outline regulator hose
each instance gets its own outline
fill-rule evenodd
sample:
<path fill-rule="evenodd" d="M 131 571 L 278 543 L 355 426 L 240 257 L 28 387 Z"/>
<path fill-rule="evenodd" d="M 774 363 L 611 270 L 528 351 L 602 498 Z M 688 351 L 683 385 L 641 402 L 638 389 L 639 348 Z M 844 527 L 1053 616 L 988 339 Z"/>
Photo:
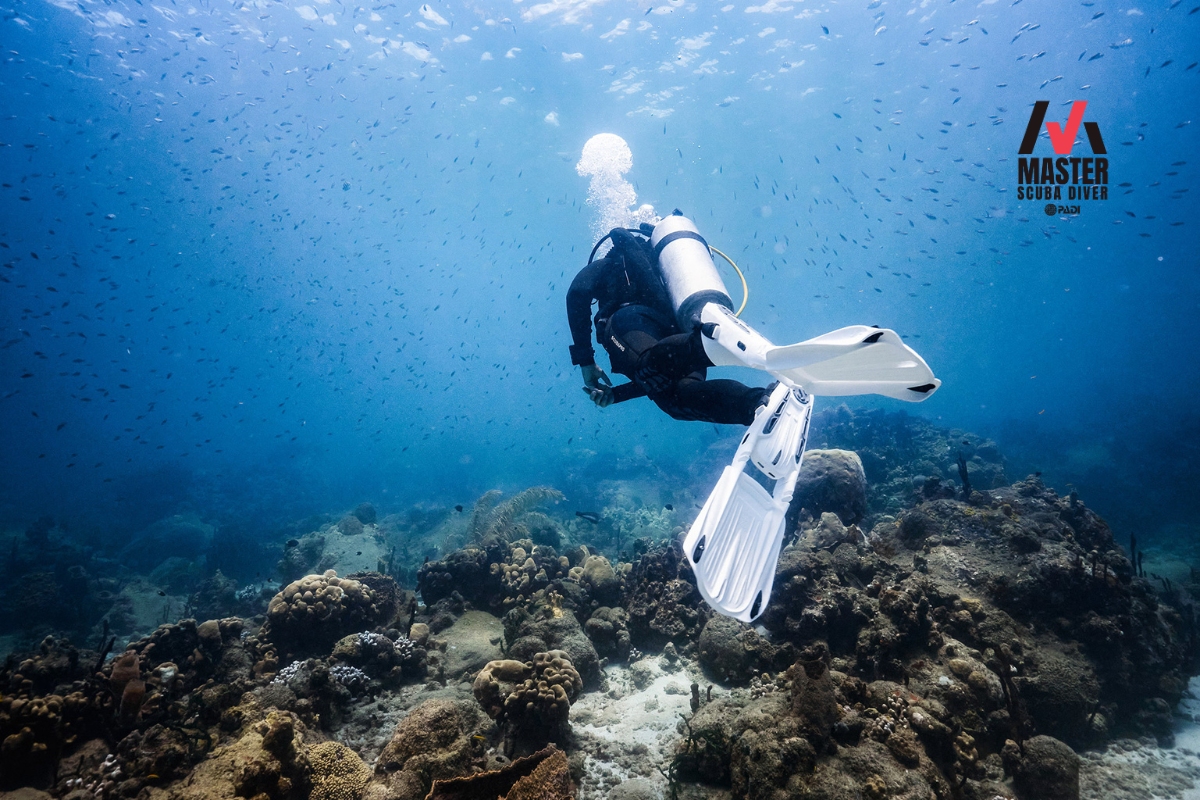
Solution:
<path fill-rule="evenodd" d="M 738 266 L 724 252 L 708 244 L 710 250 L 718 254 L 728 262 L 738 274 L 743 288 L 743 299 L 740 306 L 735 313 L 735 316 L 739 316 L 746 306 L 748 299 L 748 286 L 744 275 Z"/>

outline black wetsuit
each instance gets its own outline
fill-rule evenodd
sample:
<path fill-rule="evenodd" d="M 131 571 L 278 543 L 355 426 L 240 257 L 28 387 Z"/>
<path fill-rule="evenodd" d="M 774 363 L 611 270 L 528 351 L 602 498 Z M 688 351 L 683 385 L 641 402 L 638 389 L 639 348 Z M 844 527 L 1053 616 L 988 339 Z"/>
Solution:
<path fill-rule="evenodd" d="M 706 380 L 706 369 L 713 365 L 704 352 L 699 330 L 682 333 L 676 325 L 670 300 L 654 266 L 654 254 L 647 243 L 620 228 L 612 231 L 613 247 L 604 258 L 591 263 L 577 274 L 567 294 L 567 313 L 573 341 L 570 351 L 573 365 L 586 366 L 596 363 L 591 342 L 591 303 L 599 303 L 595 318 L 596 336 L 610 356 L 613 371 L 629 377 L 634 383 L 616 387 L 613 394 L 618 401 L 645 394 L 674 419 L 749 425 L 763 397 L 763 390 L 731 380 Z"/>

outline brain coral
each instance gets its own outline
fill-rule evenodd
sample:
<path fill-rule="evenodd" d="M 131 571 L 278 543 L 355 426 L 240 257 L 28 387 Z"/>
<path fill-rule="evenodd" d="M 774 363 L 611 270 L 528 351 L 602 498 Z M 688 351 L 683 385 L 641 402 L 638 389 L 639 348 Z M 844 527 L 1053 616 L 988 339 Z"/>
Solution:
<path fill-rule="evenodd" d="M 531 662 L 497 661 L 489 662 L 476 678 L 473 688 L 476 698 L 491 717 L 507 721 L 519 732 L 527 734 L 537 733 L 552 734 L 567 722 L 571 702 L 582 688 L 582 680 L 564 651 L 553 650 L 548 652 L 535 654 Z"/>
<path fill-rule="evenodd" d="M 266 638 L 286 652 L 317 651 L 326 649 L 343 636 L 390 621 L 382 618 L 394 610 L 390 603 L 382 602 L 376 591 L 356 580 L 339 578 L 332 569 L 321 575 L 309 575 L 290 584 L 272 598 L 269 605 Z"/>

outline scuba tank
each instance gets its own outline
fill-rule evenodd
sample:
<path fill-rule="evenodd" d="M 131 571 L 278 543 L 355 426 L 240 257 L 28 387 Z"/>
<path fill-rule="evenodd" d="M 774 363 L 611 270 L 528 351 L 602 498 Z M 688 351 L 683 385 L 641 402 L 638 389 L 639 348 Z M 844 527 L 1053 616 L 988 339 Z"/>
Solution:
<path fill-rule="evenodd" d="M 688 332 L 701 325 L 701 310 L 709 303 L 714 303 L 733 312 L 734 305 L 711 257 L 707 243 L 701 236 L 695 224 L 677 209 L 654 226 L 650 241 L 657 259 L 658 269 L 668 293 L 680 331 Z"/>

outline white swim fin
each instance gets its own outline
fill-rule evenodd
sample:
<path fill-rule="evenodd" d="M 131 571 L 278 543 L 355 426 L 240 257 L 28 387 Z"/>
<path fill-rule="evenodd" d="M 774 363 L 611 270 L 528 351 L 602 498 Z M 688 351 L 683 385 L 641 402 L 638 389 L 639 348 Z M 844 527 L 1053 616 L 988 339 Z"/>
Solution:
<path fill-rule="evenodd" d="M 800 470 L 807 437 L 812 406 L 811 397 L 785 379 L 779 382 L 747 431 L 731 464 L 727 467 L 684 540 L 683 549 L 692 566 L 702 597 L 719 613 L 750 623 L 767 607 L 786 523 L 785 518 Z M 768 491 L 748 470 L 759 469 L 767 479 L 775 481 L 772 491 Z"/>
<path fill-rule="evenodd" d="M 763 370 L 793 382 L 810 394 L 820 396 L 878 394 L 917 403 L 928 398 L 941 384 L 923 359 L 903 342 L 894 331 L 859 325 L 846 327 L 797 344 L 776 346 L 720 305 L 711 302 L 700 312 L 703 328 L 702 342 L 709 359 L 716 365 L 746 366 Z"/>

